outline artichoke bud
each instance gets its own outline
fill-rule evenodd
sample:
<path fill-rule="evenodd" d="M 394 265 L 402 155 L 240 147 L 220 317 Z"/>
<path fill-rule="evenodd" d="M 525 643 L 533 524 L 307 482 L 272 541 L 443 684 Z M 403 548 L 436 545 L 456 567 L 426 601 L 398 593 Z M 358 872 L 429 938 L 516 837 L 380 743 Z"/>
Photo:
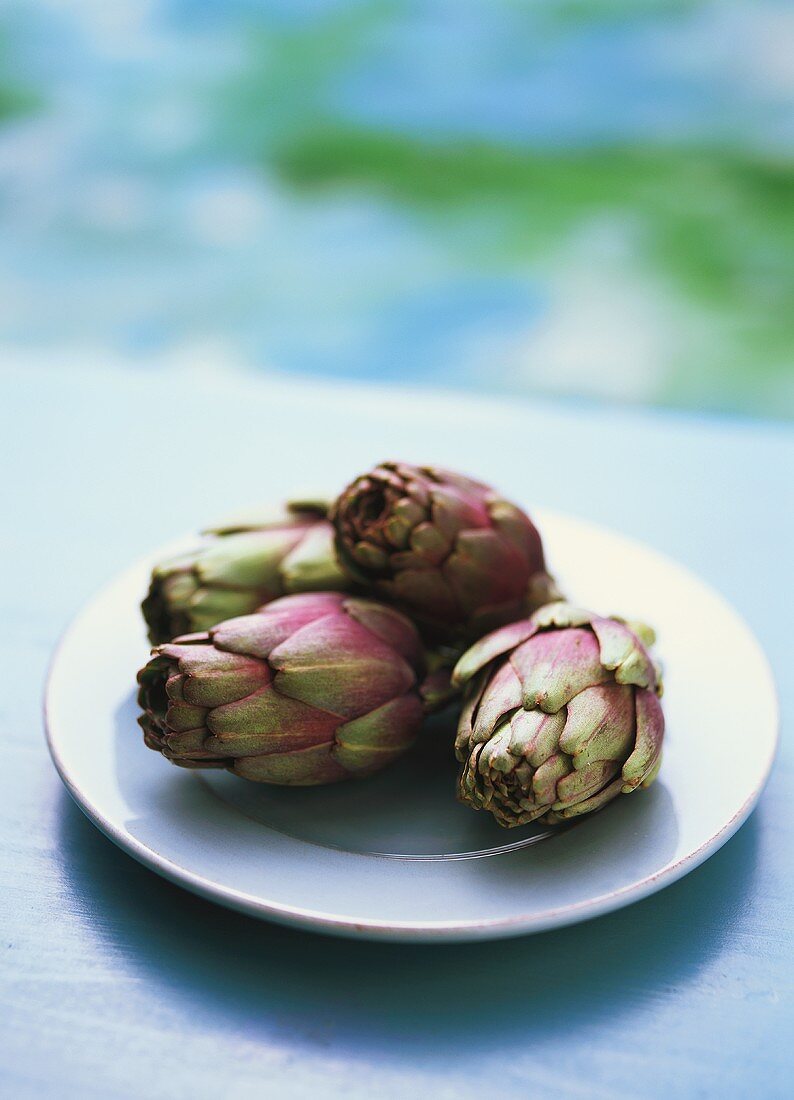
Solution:
<path fill-rule="evenodd" d="M 331 509 L 338 556 L 345 570 L 359 582 L 412 616 L 432 642 L 462 646 L 502 623 L 512 621 L 559 595 L 546 570 L 541 537 L 528 516 L 518 507 L 500 498 L 490 487 L 448 470 L 389 462 L 354 480 L 340 495 Z"/>
<path fill-rule="evenodd" d="M 148 593 L 141 606 L 152 644 L 160 644 L 185 633 L 205 631 L 225 619 L 253 612 L 262 605 L 290 593 L 352 589 L 352 583 L 337 562 L 333 530 L 326 518 L 327 503 L 308 500 L 288 503 L 284 508 L 237 517 L 207 533 L 211 537 L 194 550 L 158 564 L 152 572 Z"/>
<path fill-rule="evenodd" d="M 593 811 L 620 795 L 651 784 L 658 774 L 664 731 L 661 675 L 643 640 L 653 635 L 620 619 L 603 617 L 560 601 L 543 607 L 528 619 L 511 624 L 481 639 L 458 661 L 452 681 L 466 690 L 455 746 L 460 766 L 458 798 L 474 808 L 489 810 L 500 825 L 508 828 L 539 820 L 555 825 Z"/>
<path fill-rule="evenodd" d="M 422 686 L 426 671 L 425 654 L 414 624 L 391 607 L 335 592 L 289 595 L 273 601 L 258 613 L 230 619 L 209 630 L 159 646 L 138 676 L 140 717 L 145 743 L 179 766 L 191 768 L 225 768 L 245 778 L 278 785 L 315 785 L 370 774 L 396 759 L 412 745 L 423 720 Z"/>

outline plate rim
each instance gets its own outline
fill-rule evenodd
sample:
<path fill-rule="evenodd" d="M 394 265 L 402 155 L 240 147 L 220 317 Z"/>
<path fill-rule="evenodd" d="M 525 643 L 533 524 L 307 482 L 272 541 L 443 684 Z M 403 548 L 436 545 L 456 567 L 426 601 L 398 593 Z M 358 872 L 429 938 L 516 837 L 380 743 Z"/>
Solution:
<path fill-rule="evenodd" d="M 739 808 L 719 830 L 692 851 L 635 882 L 585 900 L 551 908 L 536 913 L 484 919 L 446 920 L 387 920 L 344 917 L 319 910 L 273 902 L 217 882 L 174 862 L 111 821 L 82 791 L 61 756 L 53 726 L 53 685 L 60 657 L 90 610 L 125 577 L 150 566 L 154 559 L 197 535 L 182 536 L 143 556 L 99 587 L 79 608 L 60 635 L 49 661 L 44 685 L 43 712 L 46 746 L 62 783 L 79 809 L 114 844 L 147 868 L 196 895 L 254 917 L 325 934 L 387 942 L 436 943 L 508 938 L 577 924 L 633 904 L 674 883 L 702 864 L 733 836 L 754 810 L 769 780 L 779 748 L 781 719 L 779 693 L 769 658 L 748 621 L 717 588 L 671 556 L 642 541 L 602 524 L 557 510 L 537 508 L 532 514 L 563 520 L 571 520 L 600 533 L 616 537 L 691 578 L 736 619 L 752 644 L 771 691 L 773 735 L 759 782 Z M 386 859 L 376 853 L 367 853 L 367 858 Z"/>

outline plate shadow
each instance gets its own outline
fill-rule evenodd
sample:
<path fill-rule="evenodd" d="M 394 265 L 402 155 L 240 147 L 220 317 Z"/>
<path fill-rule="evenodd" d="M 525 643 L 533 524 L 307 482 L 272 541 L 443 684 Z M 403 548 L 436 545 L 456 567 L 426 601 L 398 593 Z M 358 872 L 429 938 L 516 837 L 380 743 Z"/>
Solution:
<path fill-rule="evenodd" d="M 460 1056 L 468 1043 L 506 1057 L 515 1044 L 554 1042 L 574 1029 L 602 1028 L 606 1020 L 652 1009 L 663 989 L 693 981 L 703 969 L 713 965 L 732 937 L 732 914 L 750 895 L 755 877 L 760 830 L 757 810 L 735 836 L 701 868 L 649 899 L 587 923 L 518 939 L 459 945 L 395 945 L 342 940 L 265 923 L 210 903 L 167 882 L 123 853 L 93 827 L 64 790 L 58 808 L 57 841 L 68 890 L 75 894 L 75 908 L 97 939 L 113 941 L 121 964 L 140 974 L 157 998 L 182 999 L 188 1017 L 207 1017 L 214 1029 L 279 1040 L 299 1050 L 342 1043 L 349 1052 L 405 1062 L 406 1052 L 440 1064 Z M 525 996 L 526 1011 L 515 1010 Z"/>

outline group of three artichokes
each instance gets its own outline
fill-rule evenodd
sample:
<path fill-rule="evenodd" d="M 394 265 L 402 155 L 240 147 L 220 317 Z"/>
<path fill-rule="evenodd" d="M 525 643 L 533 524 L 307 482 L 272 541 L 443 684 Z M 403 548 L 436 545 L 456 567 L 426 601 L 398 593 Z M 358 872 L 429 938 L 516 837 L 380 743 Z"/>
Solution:
<path fill-rule="evenodd" d="M 322 784 L 370 774 L 402 755 L 420 735 L 425 714 L 456 701 L 461 708 L 455 749 L 460 766 L 457 797 L 474 809 L 486 809 L 506 828 L 538 820 L 555 824 L 599 808 L 616 796 L 650 784 L 658 771 L 664 728 L 660 674 L 647 648 L 654 639 L 648 628 L 584 611 L 563 601 L 546 569 L 541 536 L 527 515 L 486 485 L 442 469 L 387 462 L 353 481 L 334 502 L 294 501 L 278 514 L 253 516 L 212 530 L 199 548 L 156 566 L 142 609 L 155 650 L 137 678 L 145 743 L 176 764 L 190 768 L 224 768 L 250 780 L 282 785 Z"/>

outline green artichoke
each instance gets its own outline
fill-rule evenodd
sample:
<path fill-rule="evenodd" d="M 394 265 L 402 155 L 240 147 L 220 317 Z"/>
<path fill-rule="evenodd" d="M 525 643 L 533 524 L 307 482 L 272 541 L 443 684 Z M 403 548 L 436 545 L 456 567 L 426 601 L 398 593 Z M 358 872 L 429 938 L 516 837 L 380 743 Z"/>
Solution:
<path fill-rule="evenodd" d="M 346 572 L 412 616 L 432 640 L 461 645 L 504 623 L 515 619 L 558 595 L 546 570 L 541 537 L 523 510 L 504 500 L 490 487 L 447 470 L 385 462 L 347 487 L 333 505 L 330 518 L 335 527 L 337 554 Z"/>
<path fill-rule="evenodd" d="M 661 675 L 643 643 L 653 643 L 653 632 L 646 627 L 596 615 L 561 602 L 540 609 L 530 619 L 513 623 L 479 640 L 459 661 L 452 680 L 467 687 L 455 746 L 461 766 L 457 797 L 475 809 L 488 809 L 500 825 L 508 828 L 539 820 L 554 825 L 598 809 L 614 798 L 651 784 L 659 769 L 664 728 Z"/>
<path fill-rule="evenodd" d="M 189 768 L 225 768 L 245 778 L 279 785 L 314 785 L 367 775 L 390 763 L 412 745 L 423 720 L 421 689 L 426 660 L 415 626 L 394 608 L 339 593 L 326 592 L 289 596 L 273 601 L 258 613 L 231 619 L 204 633 L 185 636 L 154 649 L 154 655 L 138 676 L 142 727 L 146 744 L 177 764 Z"/>
<path fill-rule="evenodd" d="M 326 519 L 327 505 L 321 502 L 292 502 L 276 514 L 247 517 L 206 533 L 216 536 L 197 548 L 158 564 L 153 570 L 149 590 L 141 606 L 152 644 L 159 644 L 183 634 L 206 630 L 226 619 L 251 612 L 274 599 L 292 593 L 328 590 L 349 590 L 351 585 L 336 560 L 332 527 Z"/>

